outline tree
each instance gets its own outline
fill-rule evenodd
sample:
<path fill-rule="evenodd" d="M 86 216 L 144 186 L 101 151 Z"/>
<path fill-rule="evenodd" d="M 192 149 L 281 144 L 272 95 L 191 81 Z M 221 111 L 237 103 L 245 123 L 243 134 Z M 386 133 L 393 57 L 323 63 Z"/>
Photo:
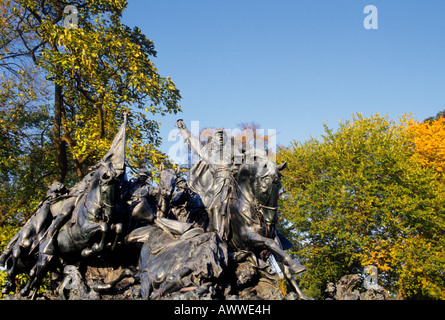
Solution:
<path fill-rule="evenodd" d="M 427 167 L 432 168 L 443 178 L 445 177 L 445 146 L 443 142 L 445 141 L 445 119 L 443 116 L 443 112 L 439 112 L 436 117 L 429 118 L 422 122 L 415 121 L 411 118 L 406 118 L 404 121 L 408 131 L 411 135 L 411 140 L 413 147 L 413 156 L 423 165 Z"/>
<path fill-rule="evenodd" d="M 126 5 L 125 0 L 87 0 L 69 1 L 1 0 L 0 19 L 2 26 L 0 33 L 0 67 L 3 71 L 2 86 L 9 89 L 9 97 L 2 114 L 8 127 L 8 135 L 3 135 L 1 142 L 8 146 L 7 157 L 14 166 L 3 163 L 1 175 L 7 175 L 20 196 L 24 195 L 20 188 L 27 186 L 46 192 L 45 187 L 55 180 L 72 185 L 84 175 L 89 167 L 104 155 L 120 125 L 123 113 L 128 112 L 128 165 L 132 168 L 146 166 L 153 169 L 166 158 L 158 149 L 161 141 L 159 135 L 159 123 L 146 115 L 174 113 L 181 112 L 179 91 L 169 77 L 162 77 L 151 60 L 156 54 L 154 44 L 137 27 L 132 29 L 120 22 Z M 24 87 L 23 76 L 28 70 L 32 70 L 34 84 L 39 83 L 36 79 L 45 79 L 42 84 L 47 94 L 53 96 L 49 101 L 36 94 L 37 89 L 26 92 L 13 91 L 11 83 Z M 20 154 L 22 162 L 18 161 L 19 155 L 9 147 L 13 146 L 11 132 L 21 133 L 34 130 L 33 138 L 41 137 L 30 144 L 28 151 Z M 78 22 L 70 28 L 64 27 L 64 21 L 75 13 Z M 28 107 L 19 106 L 18 102 L 10 97 L 20 95 L 28 99 Z M 27 180 L 18 172 L 32 169 L 35 174 Z M 29 200 L 36 203 L 41 200 L 38 193 L 30 196 Z M 18 212 L 8 208 L 8 213 L 2 212 L 3 216 L 15 216 Z M 20 112 L 25 117 L 10 117 L 13 111 Z M 31 104 L 36 116 L 29 112 Z"/>
<path fill-rule="evenodd" d="M 242 122 L 238 124 L 239 132 L 233 132 L 234 145 L 240 150 L 259 149 L 265 150 L 269 151 L 269 140 L 273 137 L 270 135 L 266 135 L 265 132 L 258 123 L 252 121 L 251 123 L 246 122 Z"/>
<path fill-rule="evenodd" d="M 46 191 L 35 187 L 38 185 L 45 185 L 49 174 L 54 172 L 54 166 L 51 166 L 51 154 L 48 150 L 48 140 L 46 139 L 48 128 L 47 124 L 50 119 L 48 112 L 47 86 L 44 79 L 25 53 L 26 49 L 20 46 L 22 40 L 32 44 L 33 39 L 27 27 L 17 28 L 23 19 L 20 12 L 12 4 L 10 0 L 0 0 L 0 75 L 0 199 L 0 250 L 23 222 L 25 218 L 31 214 L 38 201 Z M 7 55 L 11 59 L 4 59 Z M 42 163 L 46 167 L 44 171 Z"/>
<path fill-rule="evenodd" d="M 378 268 L 380 284 L 394 294 L 402 295 L 407 298 L 445 298 L 443 270 L 445 266 L 444 244 L 445 222 L 444 212 L 445 186 L 438 179 L 434 171 L 423 166 L 412 156 L 409 135 L 403 126 L 378 115 L 366 119 L 359 114 L 350 121 L 340 122 L 339 129 L 335 132 L 327 127 L 321 141 L 312 139 L 304 143 L 293 142 L 289 147 L 281 147 L 277 157 L 279 162 L 288 161 L 288 169 L 283 178 L 283 192 L 280 205 L 283 218 L 281 224 L 296 245 L 292 252 L 309 270 L 301 276 L 301 284 L 314 296 L 323 297 L 327 282 L 335 282 L 345 274 L 361 272 L 366 265 L 374 265 Z"/>
<path fill-rule="evenodd" d="M 50 165 L 53 161 L 52 155 L 48 150 L 48 140 L 45 133 L 49 127 L 45 125 L 50 119 L 46 108 L 44 96 L 46 91 L 36 77 L 33 70 L 24 69 L 14 76 L 4 80 L 4 75 L 0 75 L 3 80 L 0 84 L 0 199 L 0 227 L 8 220 L 9 224 L 16 225 L 22 223 L 24 218 L 31 214 L 36 201 L 47 191 L 36 188 L 36 184 L 40 185 L 46 182 L 48 176 L 55 173 L 55 167 Z M 14 221 L 8 219 L 20 212 Z"/>
<path fill-rule="evenodd" d="M 58 165 L 57 180 L 64 182 L 70 166 L 74 167 L 79 179 L 90 165 L 104 153 L 117 129 L 123 111 L 129 111 L 130 164 L 141 165 L 143 161 L 152 162 L 162 155 L 155 151 L 160 142 L 158 135 L 158 123 L 147 118 L 145 113 L 140 111 L 162 114 L 181 111 L 177 104 L 180 98 L 179 92 L 169 77 L 165 78 L 160 76 L 150 58 L 156 56 L 153 42 L 145 37 L 138 28 L 131 29 L 120 22 L 127 1 L 98 0 L 80 1 L 31 1 L 5 0 L 10 6 L 10 13 L 18 19 L 17 28 L 20 45 L 11 45 L 17 41 L 8 41 L 2 56 L 3 65 L 11 66 L 7 62 L 29 56 L 53 84 L 54 99 L 52 113 L 53 118 L 52 141 Z M 69 6 L 76 8 L 78 24 L 76 28 L 67 28 L 62 25 L 68 14 L 63 10 Z M 144 154 L 144 149 L 148 149 L 149 159 Z M 25 32 L 29 36 L 21 37 Z"/>
<path fill-rule="evenodd" d="M 439 112 L 435 115 L 437 116 L 428 117 L 428 118 L 423 121 L 426 122 L 437 120 L 441 118 L 444 118 L 445 116 L 445 110 L 443 110 Z"/>

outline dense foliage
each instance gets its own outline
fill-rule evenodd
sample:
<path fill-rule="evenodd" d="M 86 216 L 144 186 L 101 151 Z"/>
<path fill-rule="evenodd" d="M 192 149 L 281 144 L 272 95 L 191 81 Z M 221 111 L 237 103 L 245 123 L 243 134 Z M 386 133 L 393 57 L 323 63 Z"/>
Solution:
<path fill-rule="evenodd" d="M 156 55 L 154 44 L 136 27 L 131 29 L 120 21 L 127 4 L 125 0 L 88 0 L 66 1 L 0 0 L 0 198 L 0 229 L 7 224 L 20 225 L 33 211 L 46 192 L 46 187 L 56 180 L 71 186 L 86 174 L 88 168 L 104 155 L 119 127 L 124 112 L 128 112 L 128 166 L 134 169 L 144 166 L 151 168 L 158 166 L 166 157 L 158 148 L 161 142 L 158 122 L 149 116 L 181 112 L 179 104 L 180 95 L 171 79 L 160 75 L 152 60 Z"/>
<path fill-rule="evenodd" d="M 398 123 L 377 115 L 367 118 L 357 115 L 350 121 L 340 122 L 338 130 L 334 131 L 326 127 L 322 140 L 312 139 L 304 143 L 295 142 L 279 150 L 278 161 L 288 161 L 288 169 L 283 176 L 283 192 L 280 206 L 283 218 L 281 223 L 287 234 L 297 244 L 292 253 L 302 260 L 309 271 L 300 278 L 301 283 L 314 297 L 323 297 L 327 282 L 335 282 L 345 274 L 361 272 L 366 265 L 375 265 L 378 269 L 380 284 L 394 295 L 407 298 L 445 298 L 445 279 L 443 271 L 445 266 L 445 186 L 440 176 L 442 163 L 431 168 L 431 163 L 418 160 L 429 156 L 421 145 L 429 140 L 424 137 L 441 133 L 443 129 L 423 131 L 417 128 L 428 126 L 408 119 Z"/>

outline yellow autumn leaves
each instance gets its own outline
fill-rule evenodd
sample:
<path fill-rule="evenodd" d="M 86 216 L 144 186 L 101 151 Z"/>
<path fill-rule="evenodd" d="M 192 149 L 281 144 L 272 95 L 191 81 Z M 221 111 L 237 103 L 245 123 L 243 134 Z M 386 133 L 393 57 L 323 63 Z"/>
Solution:
<path fill-rule="evenodd" d="M 288 161 L 288 167 L 282 179 L 283 189 L 280 205 L 282 215 L 281 226 L 296 245 L 292 252 L 309 270 L 301 276 L 301 284 L 309 293 L 321 299 L 327 282 L 335 282 L 345 274 L 361 272 L 366 265 L 377 266 L 380 284 L 395 297 L 445 299 L 445 279 L 442 271 L 445 267 L 445 182 L 443 178 L 444 160 L 443 156 L 445 124 L 442 118 L 424 122 L 414 121 L 411 116 L 403 117 L 399 122 L 376 114 L 367 118 L 357 113 L 351 120 L 340 122 L 337 130 L 326 128 L 321 140 L 312 139 L 303 143 L 295 143 L 279 149 L 277 162 Z"/>
<path fill-rule="evenodd" d="M 432 168 L 436 171 L 443 177 L 445 173 L 445 118 L 437 118 L 439 119 L 429 121 L 419 122 L 409 119 L 405 119 L 405 123 L 407 126 L 407 130 L 411 136 L 411 140 L 413 144 L 413 157 L 423 165 Z"/>

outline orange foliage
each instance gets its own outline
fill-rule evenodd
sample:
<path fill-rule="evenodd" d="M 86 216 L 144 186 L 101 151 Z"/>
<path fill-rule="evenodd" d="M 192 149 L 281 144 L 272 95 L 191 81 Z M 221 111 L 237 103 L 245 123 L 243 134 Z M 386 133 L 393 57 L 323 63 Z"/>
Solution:
<path fill-rule="evenodd" d="M 413 151 L 413 157 L 423 165 L 434 169 L 443 177 L 445 173 L 445 118 L 441 118 L 432 121 L 418 122 L 411 120 L 407 120 L 407 130 L 412 135 Z"/>

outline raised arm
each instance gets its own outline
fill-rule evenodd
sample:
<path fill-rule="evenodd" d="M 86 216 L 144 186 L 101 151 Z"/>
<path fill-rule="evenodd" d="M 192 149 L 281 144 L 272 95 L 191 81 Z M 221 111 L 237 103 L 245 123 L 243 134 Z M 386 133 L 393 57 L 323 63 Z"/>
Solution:
<path fill-rule="evenodd" d="M 184 142 L 186 142 L 190 147 L 193 152 L 199 156 L 208 164 L 212 166 L 212 162 L 208 155 L 204 151 L 200 141 L 195 137 L 191 134 L 191 133 L 186 127 L 182 119 L 178 119 L 176 123 L 176 126 L 179 130 L 181 135 L 182 135 Z"/>

